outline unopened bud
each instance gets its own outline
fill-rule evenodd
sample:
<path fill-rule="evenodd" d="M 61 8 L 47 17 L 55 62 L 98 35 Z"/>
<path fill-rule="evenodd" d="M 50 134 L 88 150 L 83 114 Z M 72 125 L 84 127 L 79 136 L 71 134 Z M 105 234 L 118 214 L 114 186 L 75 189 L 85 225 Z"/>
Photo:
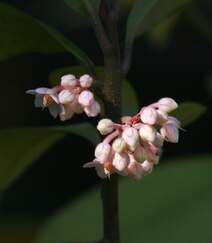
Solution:
<path fill-rule="evenodd" d="M 171 124 L 165 124 L 160 130 L 161 134 L 166 141 L 173 143 L 178 143 L 179 139 L 179 130 L 175 125 Z"/>
<path fill-rule="evenodd" d="M 87 107 L 85 106 L 90 106 L 94 101 L 94 96 L 92 92 L 86 90 L 82 92 L 81 93 L 78 98 L 78 101 L 82 106 Z"/>
<path fill-rule="evenodd" d="M 101 108 L 98 102 L 94 101 L 91 105 L 84 108 L 84 110 L 88 117 L 95 117 L 100 113 L 101 109 Z"/>
<path fill-rule="evenodd" d="M 181 122 L 176 118 L 172 116 L 169 116 L 167 122 L 167 124 L 172 124 L 178 128 L 182 127 L 181 126 Z"/>
<path fill-rule="evenodd" d="M 69 103 L 73 101 L 75 97 L 75 95 L 68 90 L 63 90 L 59 93 L 58 98 L 59 98 L 59 102 L 62 104 L 66 104 Z"/>
<path fill-rule="evenodd" d="M 118 153 L 120 153 L 124 151 L 126 149 L 127 145 L 124 139 L 120 137 L 118 138 L 116 138 L 113 143 L 112 146 L 113 150 Z"/>
<path fill-rule="evenodd" d="M 142 146 L 138 146 L 134 152 L 133 154 L 136 161 L 140 162 L 144 162 L 146 159 L 145 155 L 145 151 L 143 147 Z"/>
<path fill-rule="evenodd" d="M 109 159 L 110 154 L 111 150 L 111 146 L 107 143 L 103 142 L 99 144 L 98 144 L 95 150 L 95 156 L 99 162 L 104 163 Z"/>
<path fill-rule="evenodd" d="M 155 146 L 161 148 L 162 147 L 164 143 L 164 139 L 162 135 L 158 132 L 157 131 L 156 136 L 154 143 Z"/>
<path fill-rule="evenodd" d="M 149 142 L 153 143 L 155 140 L 156 136 L 156 132 L 155 128 L 149 125 L 145 124 L 144 124 L 140 127 L 139 134 L 141 138 L 142 139 Z"/>
<path fill-rule="evenodd" d="M 130 156 L 130 162 L 127 168 L 128 170 L 129 175 L 133 177 L 136 180 L 140 180 L 144 174 L 144 171 L 142 165 L 135 160 L 134 160 L 133 156 Z"/>
<path fill-rule="evenodd" d="M 100 120 L 97 126 L 97 128 L 102 135 L 106 135 L 110 133 L 114 130 L 113 125 L 114 123 L 109 119 L 103 119 L 101 120 Z"/>
<path fill-rule="evenodd" d="M 125 128 L 122 134 L 122 136 L 125 141 L 129 146 L 131 150 L 135 150 L 137 146 L 139 140 L 139 136 L 137 131 L 136 129 L 131 127 L 126 127 L 128 128 Z"/>
<path fill-rule="evenodd" d="M 178 104 L 171 98 L 163 98 L 159 100 L 158 103 L 158 107 L 160 110 L 168 113 L 174 110 L 178 107 Z"/>
<path fill-rule="evenodd" d="M 150 162 L 146 160 L 147 161 L 144 161 L 141 165 L 143 169 L 145 172 L 146 174 L 147 172 L 147 174 L 152 172 L 153 166 L 154 165 Z"/>
<path fill-rule="evenodd" d="M 150 107 L 146 107 L 142 109 L 140 113 L 140 117 L 142 122 L 150 125 L 155 125 L 157 122 L 158 117 L 157 112 L 154 108 Z"/>
<path fill-rule="evenodd" d="M 125 170 L 126 166 L 127 167 L 129 160 L 128 156 L 126 155 L 128 154 L 120 153 L 115 153 L 113 160 L 113 162 L 112 162 L 114 167 L 119 171 L 121 171 Z"/>
<path fill-rule="evenodd" d="M 61 85 L 64 87 L 68 87 L 66 88 L 70 87 L 73 87 L 77 85 L 77 80 L 75 76 L 70 74 L 62 76 L 61 81 Z"/>
<path fill-rule="evenodd" d="M 92 84 L 93 80 L 93 78 L 87 74 L 86 74 L 82 76 L 81 76 L 79 80 L 81 87 L 85 88 L 89 88 Z"/>

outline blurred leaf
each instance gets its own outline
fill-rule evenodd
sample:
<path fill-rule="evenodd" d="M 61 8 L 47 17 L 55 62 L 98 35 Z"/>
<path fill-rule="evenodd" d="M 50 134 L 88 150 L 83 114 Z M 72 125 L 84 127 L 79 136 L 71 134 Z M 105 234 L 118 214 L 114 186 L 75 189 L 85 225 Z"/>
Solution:
<path fill-rule="evenodd" d="M 56 31 L 51 28 L 19 10 L 11 6 L 4 3 L 0 3 L 0 30 L 2 34 L 0 41 L 0 60 L 2 60 L 21 54 L 38 52 L 36 53 L 51 53 L 62 52 L 67 51 L 73 54 L 78 60 L 84 64 L 89 65 L 92 63 L 85 53 L 77 47 L 60 33 Z"/>
<path fill-rule="evenodd" d="M 174 116 L 181 121 L 183 127 L 186 126 L 195 121 L 203 115 L 206 111 L 206 107 L 203 105 L 198 103 L 192 102 L 185 102 L 181 104 L 180 104 L 177 110 L 176 110 L 170 114 Z"/>
<path fill-rule="evenodd" d="M 211 175 L 212 165 L 212 156 L 195 156 L 178 159 L 170 161 L 171 163 L 161 166 L 148 176 L 139 182 L 135 182 L 129 179 L 121 180 L 120 187 L 120 209 L 121 237 L 123 243 L 134 242 L 162 243 L 166 242 L 177 243 L 197 243 L 201 242 L 204 235 L 204 242 L 210 242 L 212 238 L 211 224 L 212 212 L 212 207 L 211 203 L 212 197 L 211 189 L 212 185 Z M 60 210 L 54 215 L 47 220 L 42 229 L 36 242 L 39 243 L 48 243 L 89 241 L 93 242 L 101 238 L 102 234 L 102 226 L 101 200 L 99 191 L 97 190 L 83 195 L 80 199 Z"/>
<path fill-rule="evenodd" d="M 50 148 L 53 144 L 61 139 L 68 133 L 79 135 L 90 141 L 95 144 L 97 143 L 99 138 L 95 128 L 88 123 L 79 124 L 70 126 L 39 128 L 26 128 L 8 129 L 0 130 L 0 162 L 0 189 L 4 189 L 17 177 L 34 161 L 36 160 Z"/>
<path fill-rule="evenodd" d="M 88 14 L 86 13 L 86 9 L 85 9 L 81 0 L 64 0 L 70 7 L 71 8 L 75 11 L 83 15 L 84 15 Z M 95 10 L 98 12 L 100 4 L 100 0 L 89 0 Z"/>
<path fill-rule="evenodd" d="M 137 96 L 135 90 L 127 80 L 124 80 L 123 84 L 122 93 L 122 101 L 123 99 L 122 106 L 122 114 L 125 115 L 131 115 L 137 113 L 139 110 L 139 104 Z M 49 77 L 50 83 L 53 86 L 58 85 L 62 76 L 69 73 L 76 75 L 78 77 L 86 73 L 86 70 L 82 67 L 78 66 L 75 66 L 71 67 L 65 67 L 57 69 L 52 72 Z M 102 67 L 97 67 L 96 70 L 97 77 L 101 83 L 102 75 L 103 77 L 103 71 L 104 71 Z"/>
<path fill-rule="evenodd" d="M 127 46 L 131 46 L 133 43 L 137 35 L 142 34 L 151 28 L 156 24 L 160 23 L 161 21 L 162 20 L 169 16 L 177 10 L 181 8 L 186 4 L 190 2 L 192 0 L 171 0 L 173 1 L 167 0 L 137 0 L 134 5 L 129 15 L 127 23 L 127 29 L 126 40 Z"/>

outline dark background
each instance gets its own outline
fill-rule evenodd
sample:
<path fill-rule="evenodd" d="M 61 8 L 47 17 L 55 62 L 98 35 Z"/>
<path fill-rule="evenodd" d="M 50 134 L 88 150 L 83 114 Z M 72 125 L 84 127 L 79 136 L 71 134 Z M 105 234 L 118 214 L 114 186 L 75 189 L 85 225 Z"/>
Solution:
<path fill-rule="evenodd" d="M 153 102 L 161 97 L 168 96 L 172 97 L 179 102 L 188 101 L 195 101 L 206 105 L 208 110 L 203 117 L 188 127 L 186 132 L 181 132 L 180 143 L 174 146 L 167 146 L 164 153 L 166 157 L 175 157 L 181 155 L 211 153 L 211 143 L 212 127 L 208 124 L 212 124 L 212 95 L 208 87 L 208 78 L 212 71 L 212 42 L 194 26 L 188 18 L 188 8 L 178 19 L 165 43 L 153 42 L 148 35 L 136 41 L 133 57 L 132 68 L 128 77 L 137 92 L 141 106 Z M 99 182 L 95 172 L 82 169 L 82 165 L 93 158 L 93 146 L 83 139 L 74 135 L 67 137 L 55 145 L 35 163 L 17 180 L 11 185 L 3 195 L 1 205 L 1 213 L 4 215 L 22 212 L 39 215 L 48 215 L 68 201 L 74 200 L 81 193 Z M 47 112 L 43 112 L 33 107 L 32 98 L 25 95 L 25 90 L 36 87 L 48 85 L 48 76 L 50 72 L 59 67 L 76 65 L 75 59 L 68 54 L 46 55 L 31 54 L 19 56 L 4 62 L 0 62 L 1 86 L 2 91 L 0 97 L 1 105 L 1 119 L 0 124 L 2 128 L 28 126 L 61 124 L 52 119 Z M 98 65 L 102 65 L 102 55 L 96 44 L 92 30 L 63 4 L 56 1 L 49 1 L 34 0 L 28 1 L 8 0 L 8 2 L 30 14 L 61 30 L 87 52 Z M 202 1 L 200 6 L 206 17 L 210 20 L 210 9 L 207 1 Z M 73 119 L 72 123 L 88 119 L 84 115 Z M 119 27 L 123 30 L 124 20 Z M 93 124 L 97 124 L 97 119 L 93 119 Z"/>

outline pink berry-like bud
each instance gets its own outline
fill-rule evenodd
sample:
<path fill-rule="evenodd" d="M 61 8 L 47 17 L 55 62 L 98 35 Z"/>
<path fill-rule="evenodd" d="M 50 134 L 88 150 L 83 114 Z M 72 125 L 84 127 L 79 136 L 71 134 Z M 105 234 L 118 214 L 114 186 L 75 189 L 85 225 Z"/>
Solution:
<path fill-rule="evenodd" d="M 109 158 L 111 151 L 111 146 L 107 143 L 103 142 L 99 144 L 98 144 L 95 150 L 95 156 L 99 162 L 103 163 L 107 162 L 107 161 Z"/>
<path fill-rule="evenodd" d="M 67 88 L 76 86 L 77 84 L 77 80 L 75 76 L 73 75 L 70 74 L 62 76 L 61 80 L 61 84 L 63 87 L 67 87 Z"/>
<path fill-rule="evenodd" d="M 58 98 L 59 98 L 59 102 L 62 104 L 66 104 L 69 103 L 73 101 L 75 97 L 75 95 L 68 90 L 63 90 L 59 93 Z"/>
<path fill-rule="evenodd" d="M 142 140 L 143 140 L 153 143 L 155 141 L 156 137 L 156 132 L 155 128 L 149 125 L 145 124 L 144 124 L 140 127 L 139 134 L 140 136 Z"/>
<path fill-rule="evenodd" d="M 168 118 L 168 114 L 167 113 L 163 111 L 158 109 L 157 111 L 158 117 L 158 124 L 161 125 L 162 125 L 167 122 Z"/>
<path fill-rule="evenodd" d="M 131 150 L 135 150 L 137 146 L 139 140 L 139 136 L 137 130 L 134 128 L 130 127 L 126 127 L 123 132 L 122 135 L 122 136 L 125 141 L 129 146 Z"/>
<path fill-rule="evenodd" d="M 164 143 L 164 139 L 162 135 L 158 132 L 156 134 L 156 138 L 154 142 L 154 145 L 157 147 L 161 148 L 162 147 Z"/>
<path fill-rule="evenodd" d="M 128 174 L 134 178 L 136 180 L 140 180 L 144 174 L 145 173 L 141 164 L 136 161 L 132 158 L 130 158 L 130 162 L 127 168 L 128 170 Z"/>
<path fill-rule="evenodd" d="M 124 139 L 120 137 L 116 139 L 115 139 L 112 145 L 113 150 L 118 153 L 120 153 L 124 151 L 127 147 L 127 145 Z"/>
<path fill-rule="evenodd" d="M 142 167 L 146 174 L 147 173 L 151 173 L 153 168 L 153 164 L 150 162 L 146 160 L 147 161 L 144 161 L 141 165 Z"/>
<path fill-rule="evenodd" d="M 182 127 L 181 126 L 181 122 L 176 118 L 172 116 L 169 116 L 167 122 L 167 124 L 172 124 L 178 128 Z"/>
<path fill-rule="evenodd" d="M 161 134 L 166 141 L 173 143 L 178 143 L 179 139 L 179 130 L 175 125 L 171 124 L 165 124 L 160 130 Z"/>
<path fill-rule="evenodd" d="M 78 101 L 82 106 L 87 107 L 85 106 L 90 106 L 94 101 L 94 97 L 93 93 L 87 90 L 86 90 L 82 92 L 81 93 L 78 98 Z"/>
<path fill-rule="evenodd" d="M 86 74 L 82 76 L 81 76 L 79 80 L 81 87 L 85 88 L 89 88 L 92 84 L 93 80 L 93 78 L 87 74 Z"/>
<path fill-rule="evenodd" d="M 114 123 L 109 119 L 103 119 L 101 120 L 100 120 L 97 126 L 97 128 L 102 135 L 106 135 L 110 133 L 114 130 L 113 125 Z"/>
<path fill-rule="evenodd" d="M 85 107 L 84 110 L 88 117 L 95 117 L 100 113 L 101 109 L 101 108 L 98 102 L 94 101 L 92 104 L 92 105 Z"/>
<path fill-rule="evenodd" d="M 138 146 L 134 152 L 133 154 L 136 161 L 140 162 L 144 162 L 146 159 L 145 155 L 145 151 L 143 147 L 142 146 Z"/>
<path fill-rule="evenodd" d="M 160 110 L 168 113 L 174 110 L 178 107 L 178 104 L 171 98 L 163 98 L 158 101 L 158 106 Z"/>
<path fill-rule="evenodd" d="M 150 125 L 155 125 L 157 122 L 158 117 L 157 112 L 154 108 L 150 107 L 146 107 L 142 109 L 140 113 L 140 118 L 142 122 Z"/>
<path fill-rule="evenodd" d="M 128 156 L 126 155 L 128 154 L 122 153 L 115 153 L 112 164 L 113 164 L 113 165 L 118 171 L 122 171 L 125 170 L 126 166 L 127 167 L 129 160 Z"/>

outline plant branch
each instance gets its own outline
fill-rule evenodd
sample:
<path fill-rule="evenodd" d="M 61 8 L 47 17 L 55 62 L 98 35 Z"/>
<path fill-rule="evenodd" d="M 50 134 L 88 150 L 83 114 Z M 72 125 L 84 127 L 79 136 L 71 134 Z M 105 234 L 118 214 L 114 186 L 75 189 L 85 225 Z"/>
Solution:
<path fill-rule="evenodd" d="M 133 43 L 126 43 L 125 49 L 124 52 L 124 60 L 122 64 L 122 71 L 124 76 L 126 76 L 129 71 L 131 66 L 132 56 L 133 47 Z"/>
<path fill-rule="evenodd" d="M 101 48 L 104 55 L 105 56 L 110 56 L 113 50 L 112 45 L 109 39 L 108 38 L 104 28 L 98 15 L 95 11 L 91 4 L 89 0 L 81 0 L 90 16 L 90 17 L 92 21 L 93 28 L 95 32 L 97 38 Z"/>

